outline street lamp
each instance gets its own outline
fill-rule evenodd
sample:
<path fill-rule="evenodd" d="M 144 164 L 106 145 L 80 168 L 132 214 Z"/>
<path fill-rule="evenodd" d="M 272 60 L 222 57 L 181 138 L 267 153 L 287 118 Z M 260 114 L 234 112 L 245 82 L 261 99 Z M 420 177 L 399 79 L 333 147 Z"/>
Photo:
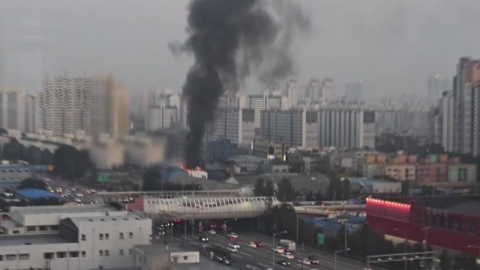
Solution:
<path fill-rule="evenodd" d="M 337 253 L 340 252 L 345 252 L 350 250 L 350 248 L 348 248 L 344 249 L 335 251 L 334 258 L 334 269 L 336 270 L 337 268 Z"/>
<path fill-rule="evenodd" d="M 275 237 L 276 235 L 285 234 L 287 233 L 287 231 L 283 231 L 283 232 L 274 233 L 273 235 L 272 248 L 275 248 Z M 275 267 L 275 250 L 272 250 L 272 269 L 276 268 Z"/>
<path fill-rule="evenodd" d="M 227 223 L 230 221 L 236 221 L 237 219 L 236 217 L 235 219 L 225 220 L 223 224 L 225 226 L 222 226 L 224 230 L 224 234 L 226 234 L 227 227 Z"/>
<path fill-rule="evenodd" d="M 404 233 L 404 252 L 406 255 L 407 251 L 407 231 L 404 229 L 402 229 L 394 228 L 394 231 L 399 231 Z M 404 270 L 407 270 L 407 261 L 405 256 L 404 265 Z"/>

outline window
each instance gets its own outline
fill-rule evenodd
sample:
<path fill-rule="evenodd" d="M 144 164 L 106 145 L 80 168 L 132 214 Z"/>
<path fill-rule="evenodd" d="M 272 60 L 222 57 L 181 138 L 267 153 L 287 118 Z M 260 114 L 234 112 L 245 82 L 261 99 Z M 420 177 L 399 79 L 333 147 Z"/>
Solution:
<path fill-rule="evenodd" d="M 50 230 L 54 231 L 58 231 L 58 226 L 54 225 L 56 226 L 50 226 Z"/>
<path fill-rule="evenodd" d="M 6 257 L 7 262 L 8 261 L 12 261 L 16 260 L 16 255 L 12 254 L 7 254 Z"/>
<path fill-rule="evenodd" d="M 99 234 L 99 240 L 103 240 L 103 234 Z"/>
<path fill-rule="evenodd" d="M 105 250 L 104 254 L 105 252 L 105 256 L 109 256 L 109 250 Z"/>
<path fill-rule="evenodd" d="M 108 240 L 109 238 L 109 234 L 107 232 L 105 235 L 105 239 Z"/>
<path fill-rule="evenodd" d="M 70 259 L 71 258 L 75 258 L 79 257 L 79 252 L 77 251 L 70 251 L 69 254 Z"/>
<path fill-rule="evenodd" d="M 19 254 L 19 260 L 29 260 L 29 254 Z"/>
<path fill-rule="evenodd" d="M 4 256 L 2 255 L 0 255 L 0 261 L 3 261 L 4 260 Z"/>
<path fill-rule="evenodd" d="M 120 256 L 123 256 L 124 255 L 124 251 L 125 250 L 121 249 L 119 251 Z"/>
<path fill-rule="evenodd" d="M 82 257 L 86 257 L 86 251 L 81 251 L 81 255 Z"/>
<path fill-rule="evenodd" d="M 103 250 L 99 250 L 99 256 L 103 256 Z"/>
<path fill-rule="evenodd" d="M 14 229 L 13 234 L 20 234 L 20 231 L 19 230 L 15 230 Z"/>
<path fill-rule="evenodd" d="M 48 252 L 44 253 L 44 259 L 54 259 L 54 253 L 52 252 Z"/>
<path fill-rule="evenodd" d="M 67 253 L 65 252 L 57 252 L 56 257 L 59 258 L 66 258 L 67 257 Z"/>
<path fill-rule="evenodd" d="M 129 255 L 133 255 L 133 249 L 129 249 Z"/>
<path fill-rule="evenodd" d="M 133 232 L 129 232 L 129 238 L 133 238 Z"/>
<path fill-rule="evenodd" d="M 183 256 L 184 261 L 185 260 L 188 260 L 188 256 Z"/>
<path fill-rule="evenodd" d="M 124 239 L 124 234 L 123 233 L 119 233 L 120 239 Z"/>
<path fill-rule="evenodd" d="M 48 227 L 46 226 L 40 226 L 39 229 L 39 231 L 47 231 L 48 229 Z"/>
<path fill-rule="evenodd" d="M 36 231 L 36 227 L 34 226 L 27 226 L 27 232 L 32 232 Z"/>
<path fill-rule="evenodd" d="M 86 235 L 84 234 L 81 235 L 81 240 L 84 241 L 86 241 Z"/>

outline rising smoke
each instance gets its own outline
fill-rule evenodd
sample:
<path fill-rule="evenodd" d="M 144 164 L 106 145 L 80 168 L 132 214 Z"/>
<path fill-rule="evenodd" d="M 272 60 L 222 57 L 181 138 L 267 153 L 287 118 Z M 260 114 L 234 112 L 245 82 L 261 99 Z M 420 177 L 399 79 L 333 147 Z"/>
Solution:
<path fill-rule="evenodd" d="M 187 120 L 190 129 L 186 139 L 185 152 L 185 164 L 187 168 L 194 168 L 201 164 L 200 151 L 207 123 L 213 121 L 219 98 L 227 91 L 236 92 L 253 70 L 259 70 L 258 77 L 264 84 L 269 84 L 290 75 L 294 69 L 294 63 L 290 49 L 296 33 L 306 32 L 309 26 L 309 22 L 298 8 L 294 7 L 290 2 L 279 0 L 264 1 L 258 0 L 192 0 L 189 6 L 188 27 L 187 32 L 189 36 L 183 44 L 170 44 L 173 53 L 189 52 L 193 54 L 195 62 L 188 73 L 183 90 L 183 95 L 186 99 L 188 109 Z"/>

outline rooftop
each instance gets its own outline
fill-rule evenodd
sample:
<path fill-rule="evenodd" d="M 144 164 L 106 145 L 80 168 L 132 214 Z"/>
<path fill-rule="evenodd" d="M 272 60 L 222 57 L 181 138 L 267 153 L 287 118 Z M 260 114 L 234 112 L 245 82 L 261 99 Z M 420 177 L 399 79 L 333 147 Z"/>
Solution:
<path fill-rule="evenodd" d="M 78 227 L 79 223 L 86 222 L 117 222 L 122 221 L 120 222 L 127 221 L 137 220 L 141 220 L 145 219 L 143 218 L 138 215 L 128 212 L 124 212 L 128 214 L 122 215 L 118 215 L 110 216 L 104 215 L 106 216 L 83 217 L 73 217 L 69 219 Z"/>
<path fill-rule="evenodd" d="M 49 192 L 45 190 L 37 189 L 23 189 L 21 190 L 17 190 L 16 193 L 21 196 L 28 199 L 32 199 L 49 198 L 62 198 L 62 197 L 53 193 Z"/>
<path fill-rule="evenodd" d="M 57 234 L 44 234 L 40 235 L 16 235 L 0 236 L 0 246 L 6 246 L 25 245 L 28 243 L 31 245 L 37 245 L 54 244 L 67 243 L 69 242 L 62 238 Z"/>
<path fill-rule="evenodd" d="M 395 183 L 395 181 L 392 181 L 380 179 L 376 179 L 361 177 L 349 177 L 348 180 L 352 183 L 356 183 L 371 187 L 375 183 Z"/>
<path fill-rule="evenodd" d="M 101 212 L 118 211 L 114 208 L 109 206 L 103 205 L 91 204 L 93 205 L 74 205 L 66 206 L 68 205 L 54 206 L 45 206 L 15 207 L 11 207 L 11 213 L 17 213 L 21 215 L 30 214 L 51 214 L 70 213 L 74 213 L 97 212 Z"/>

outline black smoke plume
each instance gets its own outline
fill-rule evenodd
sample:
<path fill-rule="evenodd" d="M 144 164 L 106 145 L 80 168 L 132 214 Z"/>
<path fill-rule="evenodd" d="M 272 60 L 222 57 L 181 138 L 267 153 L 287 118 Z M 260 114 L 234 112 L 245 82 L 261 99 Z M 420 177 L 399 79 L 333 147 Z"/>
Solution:
<path fill-rule="evenodd" d="M 183 89 L 183 96 L 186 100 L 188 109 L 187 118 L 189 129 L 186 140 L 185 153 L 185 164 L 187 168 L 194 168 L 201 164 L 200 151 L 206 127 L 214 118 L 219 98 L 227 91 L 235 93 L 243 84 L 244 79 L 249 76 L 252 69 L 260 69 L 259 79 L 265 84 L 290 75 L 294 67 L 290 48 L 295 32 L 306 30 L 309 24 L 300 11 L 291 5 L 286 5 L 284 0 L 282 6 L 274 5 L 269 7 L 267 1 L 253 0 L 192 0 L 189 6 L 188 26 L 187 31 L 189 37 L 183 44 L 170 44 L 173 53 L 189 52 L 193 54 L 195 62 L 189 71 Z M 283 0 L 274 0 L 270 3 L 281 2 Z"/>

